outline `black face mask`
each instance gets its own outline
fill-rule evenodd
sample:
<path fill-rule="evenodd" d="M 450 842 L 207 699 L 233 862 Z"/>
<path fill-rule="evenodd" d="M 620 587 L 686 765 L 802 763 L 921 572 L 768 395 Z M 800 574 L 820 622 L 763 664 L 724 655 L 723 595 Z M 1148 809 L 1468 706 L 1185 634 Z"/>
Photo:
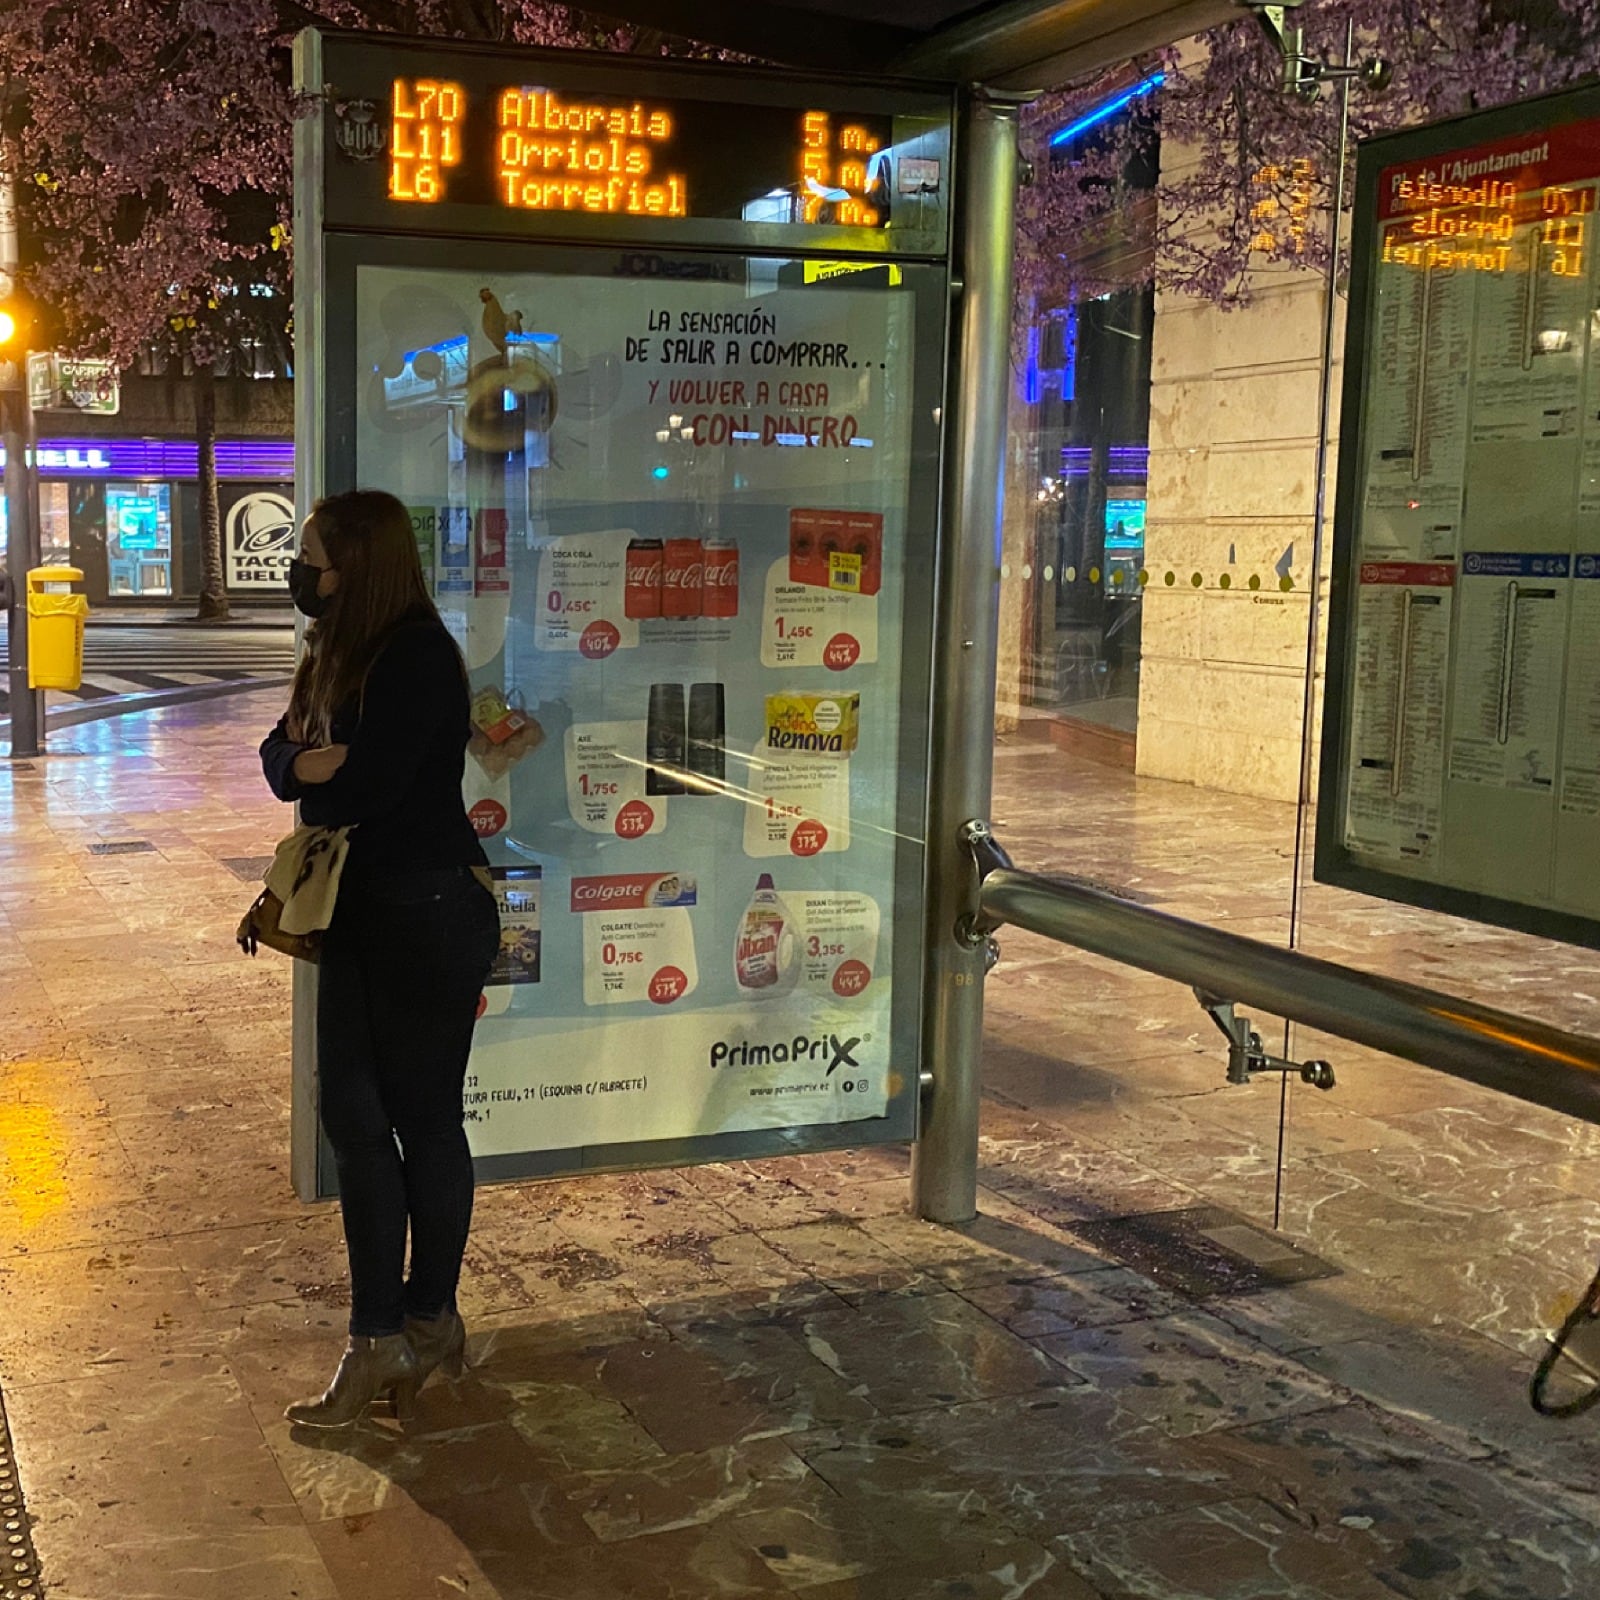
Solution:
<path fill-rule="evenodd" d="M 334 594 L 322 595 L 317 592 L 323 569 L 301 559 L 292 559 L 289 567 L 288 586 L 291 599 L 301 613 L 311 619 L 319 618 L 328 610 L 334 599 Z"/>

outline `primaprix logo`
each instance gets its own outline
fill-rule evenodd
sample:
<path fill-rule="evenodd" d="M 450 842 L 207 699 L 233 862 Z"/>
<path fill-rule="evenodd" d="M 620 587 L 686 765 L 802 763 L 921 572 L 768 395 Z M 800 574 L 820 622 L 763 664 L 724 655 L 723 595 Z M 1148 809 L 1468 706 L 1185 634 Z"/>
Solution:
<path fill-rule="evenodd" d="M 719 1041 L 712 1045 L 709 1058 L 710 1068 L 749 1068 L 779 1065 L 826 1062 L 825 1076 L 830 1076 L 841 1067 L 853 1070 L 861 1069 L 854 1053 L 863 1042 L 861 1035 L 842 1039 L 834 1032 L 812 1036 L 800 1035 L 771 1044 Z"/>

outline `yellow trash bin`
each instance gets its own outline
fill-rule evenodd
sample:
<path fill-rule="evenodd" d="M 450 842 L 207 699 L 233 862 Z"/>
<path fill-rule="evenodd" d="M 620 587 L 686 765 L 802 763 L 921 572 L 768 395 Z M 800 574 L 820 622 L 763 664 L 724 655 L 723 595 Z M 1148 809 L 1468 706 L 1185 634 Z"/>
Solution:
<path fill-rule="evenodd" d="M 81 685 L 84 643 L 84 625 L 89 609 L 87 598 L 64 587 L 82 581 L 85 574 L 75 567 L 54 566 L 30 569 L 26 574 L 28 627 L 28 671 L 30 688 L 76 691 Z"/>

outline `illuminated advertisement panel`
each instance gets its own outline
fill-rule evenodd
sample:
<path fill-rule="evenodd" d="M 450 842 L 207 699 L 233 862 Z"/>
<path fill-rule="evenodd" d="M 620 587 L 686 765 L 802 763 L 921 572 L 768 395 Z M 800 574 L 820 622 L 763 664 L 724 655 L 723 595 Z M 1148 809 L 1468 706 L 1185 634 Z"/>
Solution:
<path fill-rule="evenodd" d="M 1586 89 L 1372 141 L 1360 151 L 1338 499 L 1317 871 L 1322 880 L 1587 944 L 1600 941 L 1600 375 L 1596 368 L 1595 212 L 1600 176 L 1600 95 Z"/>
<path fill-rule="evenodd" d="M 898 1140 L 914 1135 L 920 1059 L 923 837 L 948 281 L 942 227 L 948 122 L 932 118 L 926 90 L 908 123 L 885 97 L 756 76 L 719 79 L 719 97 L 675 92 L 635 64 L 427 47 L 428 77 L 398 48 L 373 54 L 370 37 L 326 41 L 321 254 L 327 333 L 321 380 L 322 491 L 378 485 L 407 503 L 430 592 L 465 656 L 473 702 L 465 800 L 494 874 L 503 942 L 481 1002 L 465 1104 L 472 1147 L 486 1173 L 556 1172 Z M 918 230 L 899 231 L 898 184 L 914 181 Z M 446 208 L 473 236 L 435 236 Z M 809 247 L 847 234 L 855 246 L 837 255 Z"/>

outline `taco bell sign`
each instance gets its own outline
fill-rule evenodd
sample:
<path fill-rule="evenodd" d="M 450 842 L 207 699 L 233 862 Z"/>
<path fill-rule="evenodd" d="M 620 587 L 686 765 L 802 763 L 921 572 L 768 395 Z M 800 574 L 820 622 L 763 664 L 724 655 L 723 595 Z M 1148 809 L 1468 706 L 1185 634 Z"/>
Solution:
<path fill-rule="evenodd" d="M 294 505 L 285 495 L 268 491 L 257 491 L 240 495 L 227 510 L 224 531 L 226 558 L 226 581 L 228 588 L 248 590 L 285 586 L 295 545 L 296 525 Z"/>

